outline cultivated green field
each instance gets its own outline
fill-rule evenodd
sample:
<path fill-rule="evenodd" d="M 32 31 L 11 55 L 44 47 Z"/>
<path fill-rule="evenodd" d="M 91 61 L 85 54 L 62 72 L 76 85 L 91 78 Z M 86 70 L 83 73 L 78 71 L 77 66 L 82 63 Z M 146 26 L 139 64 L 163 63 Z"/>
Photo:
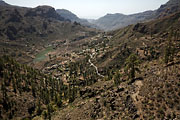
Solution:
<path fill-rule="evenodd" d="M 44 50 L 37 54 L 34 60 L 34 62 L 38 62 L 42 61 L 46 59 L 47 56 L 48 58 L 48 55 L 47 54 L 52 51 L 53 51 L 53 47 L 51 46 L 49 47 L 48 47 Z"/>

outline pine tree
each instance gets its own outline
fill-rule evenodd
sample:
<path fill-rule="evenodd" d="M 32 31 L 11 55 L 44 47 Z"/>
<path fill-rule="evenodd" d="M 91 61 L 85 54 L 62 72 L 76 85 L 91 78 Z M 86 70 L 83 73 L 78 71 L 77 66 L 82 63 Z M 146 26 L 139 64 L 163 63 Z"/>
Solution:
<path fill-rule="evenodd" d="M 120 78 L 121 76 L 118 70 L 115 74 L 114 78 L 114 82 L 115 86 L 118 86 L 120 83 Z"/>
<path fill-rule="evenodd" d="M 32 90 L 32 94 L 35 98 L 36 96 L 36 88 L 34 83 L 31 84 Z"/>
<path fill-rule="evenodd" d="M 128 76 L 128 78 L 132 81 L 135 77 L 136 71 L 140 73 L 140 71 L 138 67 L 140 63 L 140 61 L 136 55 L 135 54 L 131 54 L 126 60 L 125 65 L 125 71 Z"/>
<path fill-rule="evenodd" d="M 15 78 L 13 77 L 12 80 L 13 90 L 16 94 L 16 87 Z"/>
<path fill-rule="evenodd" d="M 62 106 L 62 99 L 59 95 L 57 98 L 57 102 L 56 103 L 59 108 Z"/>
<path fill-rule="evenodd" d="M 37 115 L 41 115 L 42 112 L 40 100 L 38 100 L 37 109 Z"/>
<path fill-rule="evenodd" d="M 2 83 L 1 88 L 3 96 L 3 100 L 4 98 L 6 101 L 7 95 L 7 91 L 6 87 L 4 83 Z"/>
<path fill-rule="evenodd" d="M 47 115 L 49 120 L 51 120 L 51 115 L 53 111 L 53 108 L 51 104 L 48 104 L 47 107 Z"/>
<path fill-rule="evenodd" d="M 155 57 L 156 53 L 153 46 L 152 48 L 151 46 L 150 51 L 151 58 L 155 58 L 156 56 Z"/>

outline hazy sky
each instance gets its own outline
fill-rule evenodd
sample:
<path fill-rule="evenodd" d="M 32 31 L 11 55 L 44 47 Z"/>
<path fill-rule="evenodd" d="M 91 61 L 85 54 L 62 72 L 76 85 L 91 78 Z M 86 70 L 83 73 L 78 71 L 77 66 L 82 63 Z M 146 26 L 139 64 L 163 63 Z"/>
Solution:
<path fill-rule="evenodd" d="M 57 9 L 65 9 L 69 10 L 77 15 L 78 17 L 83 18 L 87 18 L 96 19 L 105 15 L 108 13 L 116 13 L 131 14 L 141 12 L 148 10 L 153 10 L 159 8 L 161 4 L 165 4 L 168 0 L 3 0 L 10 4 L 28 7 L 35 7 L 39 5 L 49 5 L 54 7 Z"/>

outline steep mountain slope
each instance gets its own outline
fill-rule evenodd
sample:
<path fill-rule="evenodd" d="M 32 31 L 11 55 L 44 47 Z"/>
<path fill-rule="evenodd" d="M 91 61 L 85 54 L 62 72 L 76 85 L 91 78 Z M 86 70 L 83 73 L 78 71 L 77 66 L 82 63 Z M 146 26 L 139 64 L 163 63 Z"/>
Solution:
<path fill-rule="evenodd" d="M 180 1 L 178 0 L 170 0 L 165 4 L 163 5 L 158 9 L 154 11 L 148 11 L 140 13 L 130 15 L 116 14 L 107 14 L 106 16 L 102 17 L 97 20 L 93 22 L 92 23 L 96 25 L 100 28 L 107 31 L 112 30 L 113 30 L 127 26 L 131 24 L 134 24 L 140 22 L 147 21 L 158 18 L 162 17 L 167 16 L 180 10 Z"/>
<path fill-rule="evenodd" d="M 167 16 L 174 13 L 178 11 L 180 11 L 180 1 L 178 0 L 169 0 L 166 4 L 159 6 L 161 7 L 157 10 L 156 10 L 155 14 L 155 18 L 159 18 L 162 17 Z"/>
<path fill-rule="evenodd" d="M 33 119 L 34 117 L 42 115 L 44 119 L 50 119 L 51 115 L 51 114 L 54 110 L 63 106 L 64 106 L 63 102 L 65 102 L 70 99 L 62 96 L 62 94 L 66 95 L 67 93 L 67 86 L 63 84 L 62 80 L 58 79 L 55 79 L 48 75 L 43 74 L 41 71 L 33 69 L 33 68 L 26 65 L 24 65 L 20 64 L 13 59 L 7 56 L 2 56 L 4 57 L 0 57 L 0 89 L 1 87 L 0 94 L 0 118 L 1 120 L 14 119 Z"/>
<path fill-rule="evenodd" d="M 96 43 L 90 47 L 92 50 L 93 62 L 96 65 L 100 72 L 105 77 L 98 78 L 98 81 L 91 85 L 80 90 L 79 94 L 79 98 L 74 101 L 71 105 L 55 113 L 52 118 L 53 120 L 74 119 L 72 120 L 81 119 L 89 120 L 94 119 L 111 119 L 115 120 L 120 119 L 135 119 L 139 120 L 146 119 L 180 119 L 180 115 L 179 102 L 180 98 L 179 89 L 180 71 L 179 73 L 180 65 L 180 29 L 179 31 L 180 23 L 180 11 L 169 16 L 152 21 L 129 26 L 109 33 L 102 38 L 104 38 L 103 42 Z M 136 78 L 131 80 L 125 70 L 127 63 L 127 59 L 133 52 L 141 62 L 139 62 L 139 67 L 140 73 L 136 73 Z M 172 59 L 167 63 L 165 63 L 166 55 L 172 56 L 170 50 L 174 51 Z M 117 80 L 120 84 L 115 84 Z"/>
<path fill-rule="evenodd" d="M 76 22 L 75 21 L 85 26 L 91 27 L 95 27 L 96 26 L 92 24 L 87 21 L 88 20 L 78 18 L 76 15 L 69 11 L 64 9 L 57 9 L 56 12 L 66 19 L 68 19 L 72 21 L 72 22 Z"/>
<path fill-rule="evenodd" d="M 56 12 L 63 17 L 72 21 L 72 22 L 76 21 L 80 21 L 80 20 L 76 15 L 69 11 L 64 9 L 57 9 Z"/>
<path fill-rule="evenodd" d="M 0 45 L 0 53 L 5 54 L 12 55 L 10 56 L 16 57 L 15 56 L 21 59 L 25 58 L 27 59 L 23 59 L 27 62 L 32 61 L 33 57 L 37 54 L 38 50 L 42 50 L 45 46 L 51 45 L 52 47 L 52 42 L 58 41 L 59 42 L 55 44 L 64 44 L 67 40 L 71 42 L 72 41 L 76 39 L 84 38 L 96 34 L 96 30 L 82 26 L 76 23 L 72 23 L 61 16 L 55 11 L 55 9 L 49 6 L 39 6 L 35 8 L 28 8 L 12 6 L 1 6 L 0 9 L 0 38 L 1 36 Z"/>
<path fill-rule="evenodd" d="M 0 23 L 2 27 L 1 26 L 0 32 L 1 36 L 6 39 L 15 40 L 20 38 L 22 39 L 24 35 L 25 37 L 30 39 L 31 37 L 33 38 L 34 37 L 38 38 L 43 37 L 49 36 L 47 37 L 53 36 L 54 38 L 57 37 L 58 34 L 60 38 L 65 36 L 64 34 L 68 35 L 67 30 L 68 28 L 70 33 L 71 31 L 71 27 L 72 29 L 78 29 L 83 30 L 83 27 L 75 25 L 74 24 L 74 28 L 73 28 L 73 24 L 72 24 L 58 14 L 56 13 L 55 9 L 49 6 L 40 6 L 36 8 L 25 8 L 9 6 L 10 7 L 2 7 L 0 8 L 1 12 L 1 18 Z M 67 24 L 70 28 L 66 27 Z M 61 28 L 65 27 L 64 29 Z"/>
<path fill-rule="evenodd" d="M 130 25 L 124 28 L 113 31 L 108 33 L 109 35 L 113 35 L 109 43 L 112 47 L 111 49 L 107 50 L 109 52 L 102 53 L 104 54 L 97 59 L 97 60 L 99 67 L 104 66 L 115 66 L 116 64 L 120 64 L 124 63 L 124 61 L 131 51 L 138 51 L 138 47 L 141 49 L 147 49 L 142 47 L 144 46 L 148 46 L 149 50 L 153 47 L 153 49 L 157 52 L 158 56 L 163 54 L 163 50 L 165 50 L 159 46 L 157 48 L 152 46 L 157 46 L 157 44 L 160 44 L 159 41 L 164 41 L 168 38 L 168 34 L 170 34 L 170 31 L 174 30 L 175 31 L 179 31 L 180 22 L 179 24 L 180 17 L 179 12 L 178 12 L 168 16 L 164 17 L 164 18 L 153 20 L 149 22 L 142 23 L 138 23 L 134 25 Z M 127 56 L 125 57 L 121 57 L 118 55 L 120 55 Z M 119 49 L 124 49 L 121 51 L 119 51 Z M 105 61 L 103 62 L 98 62 L 99 61 Z M 127 47 L 128 45 L 128 49 Z"/>
<path fill-rule="evenodd" d="M 29 63 L 29 58 L 38 60 L 45 56 L 45 60 L 37 62 L 34 60 L 32 65 L 41 70 L 37 70 L 31 67 L 19 63 L 10 57 L 6 56 L 0 57 L 0 119 L 28 119 L 39 120 L 43 119 L 62 120 L 93 120 L 100 119 L 115 120 L 119 119 L 136 120 L 180 119 L 180 70 L 180 12 L 176 12 L 170 15 L 164 16 L 160 16 L 156 19 L 148 22 L 139 23 L 114 31 L 108 33 L 100 32 L 82 26 L 77 23 L 71 23 L 57 14 L 53 8 L 48 6 L 40 6 L 34 9 L 17 7 L 4 7 L 1 13 L 2 23 L 0 23 L 2 27 L 1 32 L 0 48 L 1 55 L 10 55 L 16 58 L 21 58 L 24 63 Z M 34 28 L 24 29 L 31 24 Z M 18 31 L 14 32 L 17 27 Z M 47 31 L 52 30 L 52 33 Z M 10 35 L 13 35 L 12 40 Z M 49 23 L 42 23 L 44 21 Z M 15 26 L 12 28 L 8 26 Z M 23 34 L 18 33 L 20 31 Z"/>
<path fill-rule="evenodd" d="M 147 11 L 145 12 L 136 14 L 128 15 L 118 14 L 120 13 L 114 14 L 108 14 L 103 17 L 102 17 L 95 21 L 93 23 L 101 28 L 101 29 L 106 30 L 113 30 L 115 29 L 124 27 L 128 25 L 136 23 L 142 21 L 146 20 L 147 17 L 152 15 L 153 13 L 153 11 Z"/>
<path fill-rule="evenodd" d="M 73 88 L 69 85 L 65 85 L 63 81 L 50 75 L 45 74 L 38 70 L 33 68 L 26 65 L 30 63 L 35 66 L 34 58 L 36 57 L 38 53 L 42 54 L 41 51 L 46 50 L 48 51 L 49 49 L 54 51 L 58 49 L 56 55 L 61 54 L 68 56 L 66 52 L 69 47 L 67 46 L 71 46 L 75 47 L 85 43 L 83 39 L 93 36 L 97 34 L 95 30 L 80 25 L 76 23 L 72 23 L 56 13 L 55 9 L 49 6 L 39 6 L 35 8 L 28 8 L 13 6 L 1 6 L 0 9 L 0 52 L 0 113 L 0 119 L 32 119 L 37 116 L 40 116 L 44 119 L 50 119 L 51 113 L 73 101 L 75 92 L 73 91 L 78 88 Z M 15 60 L 19 61 L 26 64 L 21 64 Z M 44 56 L 48 56 L 45 53 Z M 51 58 L 50 54 L 48 58 Z M 37 68 L 40 69 L 39 65 Z M 5 55 L 10 55 L 8 56 L 3 56 Z M 9 57 L 10 56 L 14 57 L 13 58 Z M 12 59 L 15 58 L 16 60 Z M 51 74 L 50 72 L 47 73 Z"/>

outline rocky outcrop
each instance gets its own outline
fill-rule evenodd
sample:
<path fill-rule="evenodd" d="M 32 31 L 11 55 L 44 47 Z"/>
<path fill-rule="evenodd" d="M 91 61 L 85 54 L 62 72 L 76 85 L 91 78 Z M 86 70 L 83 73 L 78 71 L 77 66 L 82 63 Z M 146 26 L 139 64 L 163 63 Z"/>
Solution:
<path fill-rule="evenodd" d="M 10 12 L 10 16 L 6 22 L 6 24 L 10 22 L 22 22 L 20 21 L 24 18 L 22 16 L 17 9 L 13 9 L 15 10 L 11 13 Z"/>
<path fill-rule="evenodd" d="M 25 15 L 25 17 L 32 17 L 39 16 L 45 18 L 51 18 L 56 19 L 61 21 L 65 21 L 65 18 L 62 17 L 58 14 L 56 12 L 54 8 L 49 6 L 39 6 L 34 9 L 29 9 Z"/>
<path fill-rule="evenodd" d="M 17 29 L 13 26 L 8 26 L 7 29 L 6 34 L 8 38 L 8 39 L 13 40 L 17 39 L 16 38 L 15 36 L 17 35 Z"/>
<path fill-rule="evenodd" d="M 155 17 L 157 18 L 161 18 L 167 16 L 171 14 L 173 14 L 179 11 L 180 11 L 180 1 L 178 0 L 170 0 L 165 4 L 160 6 L 160 8 L 156 10 Z"/>
<path fill-rule="evenodd" d="M 138 23 L 134 26 L 133 31 L 139 32 L 145 34 L 148 32 L 146 25 L 140 24 L 142 23 Z"/>

